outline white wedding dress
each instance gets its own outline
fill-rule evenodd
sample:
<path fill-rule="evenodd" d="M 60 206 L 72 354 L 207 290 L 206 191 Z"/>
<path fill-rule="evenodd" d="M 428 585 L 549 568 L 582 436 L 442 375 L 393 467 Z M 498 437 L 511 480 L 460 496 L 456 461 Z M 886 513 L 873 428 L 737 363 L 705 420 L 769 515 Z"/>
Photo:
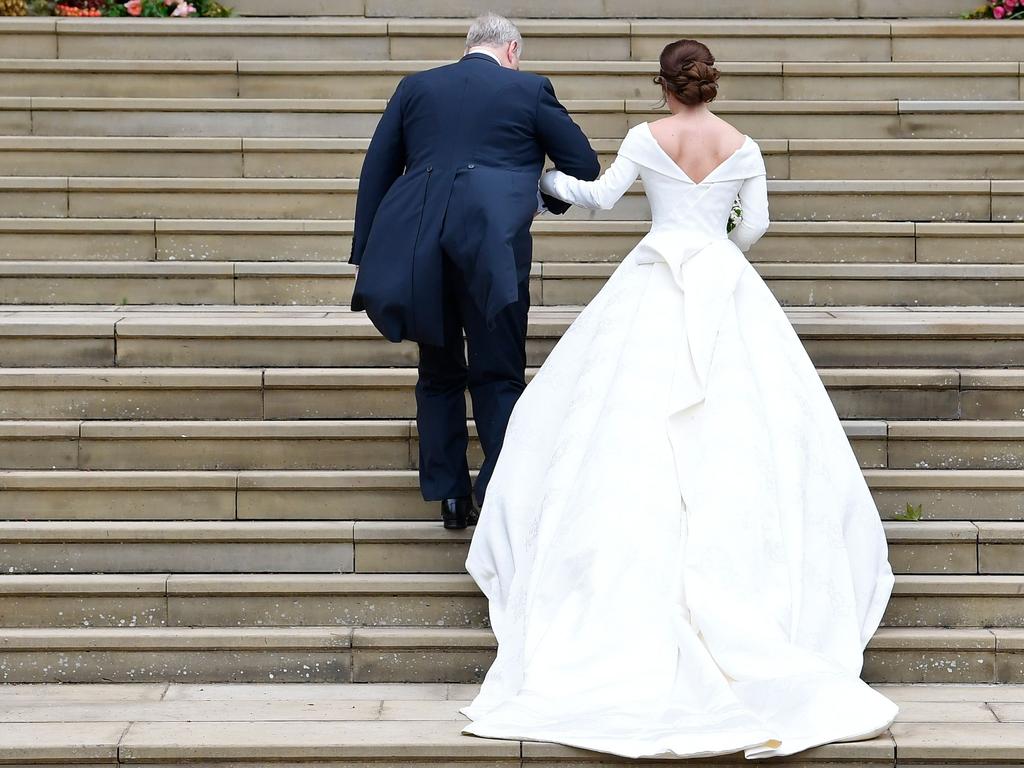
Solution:
<path fill-rule="evenodd" d="M 779 305 L 742 253 L 768 228 L 764 161 L 751 138 L 699 184 L 689 179 L 641 124 L 629 132 L 612 167 L 596 182 L 583 182 L 554 171 L 543 176 L 543 191 L 587 208 L 610 208 L 640 176 L 652 209 L 653 226 L 557 345 L 515 408 L 466 564 L 488 599 L 499 651 L 478 696 L 463 712 L 471 719 L 464 732 L 487 737 L 555 742 L 625 756 L 699 756 L 744 751 L 748 758 L 788 755 L 827 742 L 871 737 L 886 730 L 898 708 L 859 679 L 865 645 L 879 624 L 893 584 L 883 528 L 846 436 L 817 373 Z M 727 220 L 737 195 L 742 205 L 742 222 L 727 236 Z"/>

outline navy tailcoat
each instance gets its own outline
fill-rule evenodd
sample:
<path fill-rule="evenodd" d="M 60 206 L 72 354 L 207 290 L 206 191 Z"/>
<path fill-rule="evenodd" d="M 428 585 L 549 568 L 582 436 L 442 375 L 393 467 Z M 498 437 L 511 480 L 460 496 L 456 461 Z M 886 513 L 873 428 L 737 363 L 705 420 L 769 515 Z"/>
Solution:
<path fill-rule="evenodd" d="M 371 141 L 360 175 L 351 261 L 360 267 L 351 307 L 365 311 L 382 334 L 392 342 L 407 339 L 430 345 L 443 344 L 443 263 L 446 255 L 466 277 L 468 291 L 490 322 L 504 308 L 518 300 L 519 285 L 529 273 L 532 250 L 529 228 L 537 207 L 538 180 L 547 154 L 559 170 L 588 181 L 600 174 L 599 162 L 587 139 L 556 98 L 548 78 L 502 67 L 486 54 L 473 53 L 455 63 L 404 77 L 388 104 Z M 552 213 L 563 213 L 569 205 L 547 197 L 545 203 Z"/>

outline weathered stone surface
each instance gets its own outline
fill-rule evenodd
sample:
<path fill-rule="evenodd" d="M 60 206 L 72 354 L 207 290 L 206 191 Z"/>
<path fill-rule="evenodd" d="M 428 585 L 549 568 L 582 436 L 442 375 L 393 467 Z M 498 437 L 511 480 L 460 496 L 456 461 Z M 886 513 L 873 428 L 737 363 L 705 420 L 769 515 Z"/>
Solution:
<path fill-rule="evenodd" d="M 237 680 L 260 680 L 284 682 L 346 682 L 351 679 L 350 634 L 348 630 L 327 628 L 274 630 L 218 629 L 182 630 L 167 629 L 73 630 L 8 630 L 0 639 L 0 669 L 9 682 L 43 681 L 82 682 L 103 679 L 120 682 L 169 681 L 231 682 Z"/>
<path fill-rule="evenodd" d="M 329 727 L 312 728 L 301 722 L 257 723 L 245 722 L 195 723 L 134 723 L 121 742 L 120 757 L 127 762 L 253 760 L 269 762 L 284 761 L 335 761 L 342 764 L 357 765 L 386 759 L 391 766 L 411 761 L 422 762 L 454 755 L 459 763 L 477 768 L 499 765 L 499 759 L 519 763 L 519 742 L 468 738 L 461 735 L 461 723 L 446 720 L 438 722 L 424 721 L 338 722 Z"/>
<path fill-rule="evenodd" d="M 247 684 L 223 684 L 211 686 L 191 684 L 169 684 L 162 699 L 169 701 L 185 700 L 194 702 L 221 701 L 265 701 L 269 702 L 350 701 L 429 701 L 442 700 L 447 697 L 448 689 L 446 685 L 378 684 L 353 684 L 283 685 L 271 683 L 251 683 Z"/>
<path fill-rule="evenodd" d="M 1021 495 L 1021 485 L 1024 481 L 1024 473 L 1018 470 L 923 470 L 904 470 L 866 471 L 866 477 L 882 516 L 887 519 L 906 511 L 906 505 L 920 506 L 924 519 L 947 520 L 978 520 L 1010 521 L 1024 519 L 1024 499 Z"/>
<path fill-rule="evenodd" d="M 1024 748 L 1024 731 L 1019 725 L 1004 723 L 980 723 L 962 724 L 940 723 L 897 723 L 892 727 L 891 732 L 901 758 L 910 761 L 943 761 L 947 764 L 968 761 L 987 761 L 991 764 L 1017 759 Z"/>
<path fill-rule="evenodd" d="M 914 522 L 889 522 L 884 525 L 889 542 L 889 559 L 895 573 L 975 574 L 979 572 L 978 529 L 975 524 L 966 522 L 939 523 L 918 521 Z"/>
<path fill-rule="evenodd" d="M 481 627 L 487 624 L 486 601 L 468 577 L 459 575 L 411 575 L 391 574 L 378 576 L 362 574 L 308 576 L 291 574 L 229 576 L 171 576 L 167 583 L 170 624 L 178 626 L 403 626 Z"/>
<path fill-rule="evenodd" d="M 480 682 L 493 660 L 496 644 L 490 631 L 461 632 L 457 634 L 445 629 L 394 630 L 364 628 L 356 631 L 353 636 L 354 678 L 357 682 L 377 682 L 398 679 L 424 683 L 441 682 Z"/>
<path fill-rule="evenodd" d="M 165 625 L 167 618 L 166 575 L 109 576 L 105 575 L 6 575 L 0 583 L 0 627 L 151 627 Z"/>
<path fill-rule="evenodd" d="M 0 750 L 6 762 L 23 765 L 52 763 L 71 766 L 96 764 L 106 766 L 116 766 L 118 761 L 118 746 L 130 723 L 114 721 L 100 723 L 67 721 L 57 726 L 35 722 L 5 723 L 0 741 Z"/>
<path fill-rule="evenodd" d="M 40 471 L 5 471 L 0 474 L 0 519 L 31 520 L 109 520 L 212 519 L 229 520 L 235 518 L 235 477 L 233 473 L 183 473 Z"/>
<path fill-rule="evenodd" d="M 383 473 L 357 472 L 318 472 L 285 472 L 241 473 L 238 478 L 238 519 L 270 519 L 435 520 L 439 517 L 436 508 L 421 501 L 416 473 L 407 471 Z"/>
<path fill-rule="evenodd" d="M 85 422 L 82 426 L 79 466 L 84 469 L 403 469 L 409 468 L 409 425 L 403 422 L 113 422 L 101 423 Z"/>
<path fill-rule="evenodd" d="M 862 677 L 869 682 L 904 683 L 988 683 L 996 681 L 996 660 L 995 637 L 988 630 L 975 630 L 907 629 L 887 628 L 878 632 L 866 649 Z"/>
<path fill-rule="evenodd" d="M 352 524 L 344 522 L 296 523 L 253 522 L 239 523 L 115 523 L 103 522 L 47 523 L 0 523 L 0 559 L 8 573 L 149 573 L 312 572 L 331 573 L 350 572 L 354 569 Z"/>
<path fill-rule="evenodd" d="M 1020 627 L 1024 622 L 1024 615 L 1021 611 L 1024 592 L 1021 587 L 1024 578 L 1019 575 L 954 576 L 938 575 L 915 575 L 899 577 L 883 621 L 888 626 L 917 627 Z"/>
<path fill-rule="evenodd" d="M 355 547 L 356 571 L 360 573 L 464 573 L 471 531 L 447 531 L 436 522 L 424 523 L 362 522 L 355 526 Z"/>

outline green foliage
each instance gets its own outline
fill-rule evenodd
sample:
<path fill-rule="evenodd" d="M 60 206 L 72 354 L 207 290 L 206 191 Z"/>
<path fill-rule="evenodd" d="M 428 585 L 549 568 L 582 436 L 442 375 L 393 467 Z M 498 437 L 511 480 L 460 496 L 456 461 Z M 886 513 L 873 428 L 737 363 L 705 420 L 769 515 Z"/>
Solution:
<path fill-rule="evenodd" d="M 214 0 L 194 0 L 194 4 L 199 12 L 200 15 L 206 17 L 228 17 L 233 15 L 233 9 L 222 4 Z"/>
<path fill-rule="evenodd" d="M 37 16 L 50 16 L 54 15 L 54 7 L 57 0 L 30 0 L 28 7 L 29 14 Z"/>
<path fill-rule="evenodd" d="M 895 520 L 908 521 L 918 521 L 922 520 L 923 514 L 923 505 L 921 504 L 915 506 L 908 502 L 905 508 L 905 512 L 895 515 Z"/>

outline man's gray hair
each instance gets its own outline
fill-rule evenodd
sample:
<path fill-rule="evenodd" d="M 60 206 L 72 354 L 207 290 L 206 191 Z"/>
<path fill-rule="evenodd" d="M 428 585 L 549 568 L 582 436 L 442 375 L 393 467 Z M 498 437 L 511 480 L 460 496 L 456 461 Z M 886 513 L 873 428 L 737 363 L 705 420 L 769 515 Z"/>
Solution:
<path fill-rule="evenodd" d="M 494 13 L 487 13 L 476 18 L 469 29 L 466 40 L 466 50 L 479 46 L 492 47 L 501 47 L 513 41 L 518 43 L 520 55 L 523 47 L 522 37 L 516 25 L 506 18 Z"/>

